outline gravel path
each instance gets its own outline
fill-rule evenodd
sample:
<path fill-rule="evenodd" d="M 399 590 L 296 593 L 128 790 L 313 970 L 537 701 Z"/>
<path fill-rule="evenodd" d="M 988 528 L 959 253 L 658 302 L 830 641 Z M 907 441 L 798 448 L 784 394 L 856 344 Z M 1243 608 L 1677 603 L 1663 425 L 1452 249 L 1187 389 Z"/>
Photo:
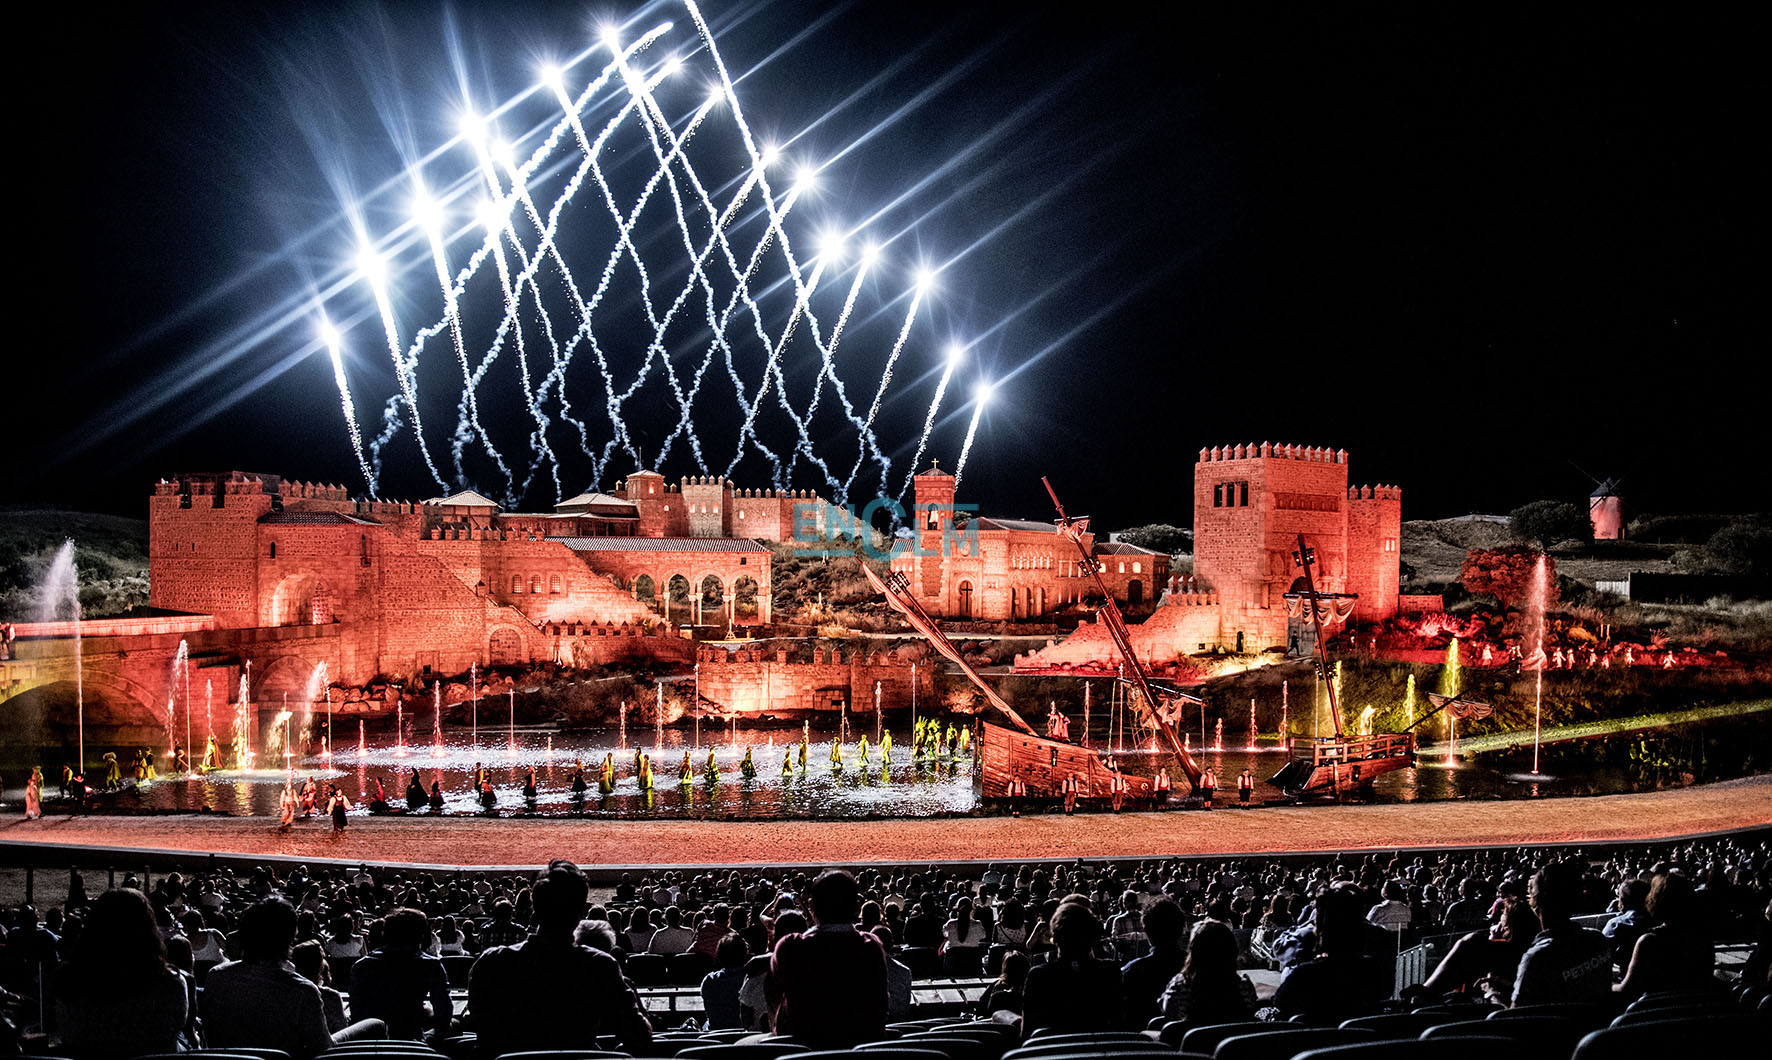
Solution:
<path fill-rule="evenodd" d="M 1649 840 L 1772 826 L 1772 775 L 1676 790 L 1586 798 L 1345 806 L 1327 805 L 1185 812 L 871 821 L 621 821 L 353 818 L 345 834 L 335 839 L 321 821 L 302 822 L 286 835 L 265 819 L 191 816 L 12 818 L 0 827 L 0 845 L 41 844 L 292 857 L 307 860 L 375 861 L 422 865 L 535 865 L 560 856 L 591 866 L 872 863 L 1324 851 Z M 22 851 L 0 849 L 0 859 L 15 860 Z"/>

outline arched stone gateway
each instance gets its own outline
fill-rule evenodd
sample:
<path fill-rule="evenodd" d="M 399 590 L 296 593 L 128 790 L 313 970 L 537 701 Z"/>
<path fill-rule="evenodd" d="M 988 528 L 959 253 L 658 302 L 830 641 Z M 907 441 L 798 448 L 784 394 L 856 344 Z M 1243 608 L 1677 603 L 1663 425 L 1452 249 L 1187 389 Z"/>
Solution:
<path fill-rule="evenodd" d="M 526 661 L 520 633 L 511 627 L 498 627 L 491 632 L 488 643 L 488 659 L 491 666 L 511 666 L 518 665 Z"/>
<path fill-rule="evenodd" d="M 337 597 L 323 579 L 311 572 L 295 572 L 283 578 L 271 594 L 268 613 L 264 616 L 265 624 L 273 626 L 304 625 L 323 625 L 339 620 Z"/>

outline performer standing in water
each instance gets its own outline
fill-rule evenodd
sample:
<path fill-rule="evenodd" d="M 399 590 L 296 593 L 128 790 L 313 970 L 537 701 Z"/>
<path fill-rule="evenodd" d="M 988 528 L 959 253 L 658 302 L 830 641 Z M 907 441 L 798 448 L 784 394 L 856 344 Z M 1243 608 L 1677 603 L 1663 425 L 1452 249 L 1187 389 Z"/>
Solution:
<path fill-rule="evenodd" d="M 289 775 L 286 780 L 279 797 L 279 831 L 285 832 L 289 831 L 295 818 L 297 799 L 293 784 L 293 776 Z"/>

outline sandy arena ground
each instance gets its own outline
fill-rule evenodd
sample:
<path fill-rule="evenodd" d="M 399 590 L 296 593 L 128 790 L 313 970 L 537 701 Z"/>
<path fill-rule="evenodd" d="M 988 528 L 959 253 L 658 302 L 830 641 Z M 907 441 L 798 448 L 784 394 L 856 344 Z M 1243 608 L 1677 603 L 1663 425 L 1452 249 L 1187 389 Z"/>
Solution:
<path fill-rule="evenodd" d="M 312 861 L 373 861 L 435 866 L 523 866 L 564 856 L 586 866 L 893 863 L 1331 851 L 1663 839 L 1772 826 L 1772 775 L 1677 790 L 1587 798 L 1346 806 L 1329 805 L 1187 812 L 871 821 L 657 821 L 353 818 L 345 834 L 335 838 L 322 820 L 302 822 L 285 835 L 269 819 L 187 816 L 13 818 L 0 827 L 0 845 L 42 844 L 286 857 Z"/>

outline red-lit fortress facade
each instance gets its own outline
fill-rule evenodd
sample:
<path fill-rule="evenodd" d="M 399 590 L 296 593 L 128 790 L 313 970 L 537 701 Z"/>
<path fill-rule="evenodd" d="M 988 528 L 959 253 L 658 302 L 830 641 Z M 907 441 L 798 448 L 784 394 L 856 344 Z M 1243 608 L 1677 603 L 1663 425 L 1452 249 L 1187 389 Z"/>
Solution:
<path fill-rule="evenodd" d="M 960 520 L 955 497 L 955 476 L 934 466 L 914 476 L 913 538 L 895 553 L 891 569 L 906 574 L 921 605 L 933 616 L 964 620 L 1037 620 L 1083 600 L 1096 591 L 1074 546 L 1055 532 L 1055 523 L 981 516 Z M 1082 540 L 1100 565 L 1109 591 L 1123 607 L 1136 611 L 1149 607 L 1169 578 L 1170 556 L 1129 544 L 1100 541 L 1086 532 Z"/>
<path fill-rule="evenodd" d="M 770 620 L 770 542 L 789 538 L 796 522 L 821 525 L 827 505 L 809 492 L 739 490 L 725 480 L 692 478 L 669 484 L 657 473 L 638 471 L 608 494 L 584 493 L 542 513 L 502 512 L 496 503 L 470 490 L 418 503 L 351 500 L 344 488 L 285 481 L 276 476 L 227 472 L 181 475 L 158 484 L 150 502 L 150 606 L 210 616 L 220 628 L 332 626 L 338 638 L 333 680 L 358 685 L 383 675 L 465 672 L 471 664 L 512 665 L 547 660 L 593 662 L 640 656 L 690 657 L 692 646 L 668 633 L 671 624 L 752 625 Z"/>
<path fill-rule="evenodd" d="M 1353 621 L 1380 621 L 1398 613 L 1400 576 L 1401 488 L 1393 486 L 1349 486 L 1346 450 L 1262 443 L 1200 449 L 1194 469 L 1194 574 L 1171 579 L 1153 615 L 1132 628 L 1134 647 L 1143 658 L 1160 663 L 1183 654 L 1220 649 L 1257 652 L 1290 646 L 1287 595 L 1303 588 L 1296 557 L 1299 534 L 1314 552 L 1316 588 L 1322 593 L 1341 594 Z M 1018 668 L 1033 670 L 1070 666 L 1112 665 L 1115 655 L 1105 628 L 1088 624 L 1061 642 L 1019 658 Z"/>

